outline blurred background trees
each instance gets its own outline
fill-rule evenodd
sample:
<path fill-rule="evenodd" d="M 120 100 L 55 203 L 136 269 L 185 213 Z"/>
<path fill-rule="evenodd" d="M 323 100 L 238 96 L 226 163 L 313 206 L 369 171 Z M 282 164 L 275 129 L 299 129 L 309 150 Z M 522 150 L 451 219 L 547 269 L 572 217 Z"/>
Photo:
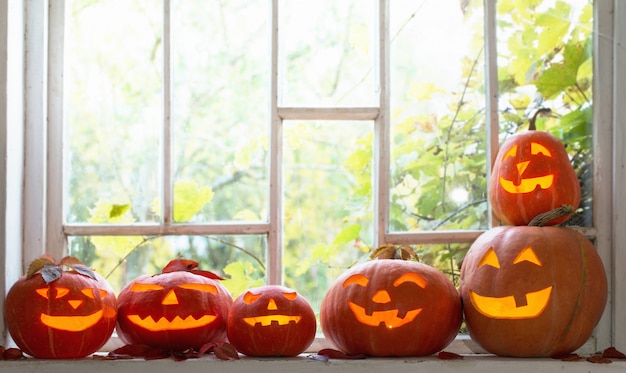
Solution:
<path fill-rule="evenodd" d="M 486 161 L 483 8 L 482 1 L 419 1 L 395 0 L 390 2 L 390 93 L 391 153 L 389 230 L 394 232 L 471 229 L 488 230 Z M 160 0 L 74 0 L 69 3 L 66 37 L 66 222 L 71 223 L 155 223 L 161 220 L 161 150 L 163 138 L 163 19 Z M 172 1 L 171 114 L 173 150 L 174 222 L 266 221 L 268 216 L 268 131 L 270 120 L 270 14 L 267 1 Z M 367 258 L 373 247 L 373 205 L 374 123 L 370 121 L 284 121 L 283 126 L 283 255 L 285 284 L 305 294 L 316 310 L 329 284 L 348 267 Z M 527 119 L 538 107 L 550 107 L 560 117 L 539 119 L 537 128 L 551 132 L 565 142 L 583 187 L 583 202 L 573 224 L 590 226 L 593 5 L 589 1 L 535 0 L 531 1 L 498 0 L 497 10 L 500 140 L 527 127 Z M 280 1 L 279 103 L 283 106 L 375 106 L 377 102 L 375 1 Z M 177 254 L 200 261 L 202 267 L 227 277 L 225 284 L 235 294 L 265 282 L 267 241 L 264 235 L 240 236 L 182 236 L 160 237 L 129 236 L 71 237 L 69 252 L 107 276 L 117 290 L 141 273 L 156 273 Z M 468 244 L 415 245 L 423 261 L 436 266 L 455 279 Z"/>

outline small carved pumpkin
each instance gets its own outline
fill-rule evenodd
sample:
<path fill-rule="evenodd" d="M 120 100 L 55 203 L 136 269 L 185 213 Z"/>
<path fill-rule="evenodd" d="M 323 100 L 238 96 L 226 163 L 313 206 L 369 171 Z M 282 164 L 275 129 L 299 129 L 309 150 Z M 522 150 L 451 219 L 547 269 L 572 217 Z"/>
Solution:
<path fill-rule="evenodd" d="M 276 285 L 267 285 L 250 289 L 238 296 L 229 312 L 227 327 L 227 333 L 229 341 L 239 352 L 251 356 L 294 356 L 300 354 L 313 342 L 316 331 L 316 318 L 313 310 L 307 300 L 292 289 Z"/>
<path fill-rule="evenodd" d="M 564 355 L 574 351 L 586 342 L 601 317 L 607 298 L 607 279 L 601 260 L 591 242 L 575 230 L 564 227 L 507 226 L 490 229 L 479 237 L 471 246 L 462 264 L 460 292 L 463 300 L 465 319 L 471 338 L 488 351 L 497 355 L 521 357 L 543 357 Z"/>
<path fill-rule="evenodd" d="M 218 282 L 218 277 L 208 272 L 195 269 L 198 263 L 189 260 L 177 259 L 169 263 L 161 274 L 140 276 L 123 288 L 118 297 L 118 313 L 117 332 L 121 339 L 127 344 L 141 344 L 153 347 L 165 348 L 174 351 L 181 351 L 191 348 L 197 349 L 210 342 L 226 341 L 226 320 L 232 301 L 232 297 L 226 288 Z"/>
<path fill-rule="evenodd" d="M 59 359 L 79 358 L 92 354 L 107 342 L 114 330 L 116 318 L 116 297 L 108 282 L 101 276 L 80 263 L 77 259 L 69 257 L 63 258 L 58 264 L 50 256 L 44 256 L 31 264 L 27 275 L 19 279 L 11 288 L 7 295 L 5 303 L 5 316 L 8 329 L 17 346 L 26 353 L 36 358 Z M 63 270 L 67 266 L 72 270 Z"/>
<path fill-rule="evenodd" d="M 356 265 L 342 274 L 328 290 L 322 302 L 320 313 L 321 326 L 325 336 L 335 347 L 347 354 L 362 354 L 374 356 L 417 356 L 430 355 L 443 349 L 456 337 L 461 323 L 462 314 L 459 294 L 452 283 L 443 273 L 432 267 L 415 261 L 390 259 L 378 259 Z"/>
<path fill-rule="evenodd" d="M 563 205 L 571 205 L 574 211 L 579 207 L 581 192 L 578 179 L 565 148 L 559 139 L 547 132 L 535 130 L 534 122 L 536 118 L 536 114 L 531 120 L 531 125 L 528 131 L 522 132 L 509 137 L 501 146 L 494 163 L 489 186 L 489 197 L 495 215 L 505 223 L 511 225 L 527 225 L 535 216 Z M 554 225 L 564 221 L 570 216 L 564 216 L 547 223 L 546 225 Z M 541 113 L 548 110 L 544 109 L 536 113 Z"/>

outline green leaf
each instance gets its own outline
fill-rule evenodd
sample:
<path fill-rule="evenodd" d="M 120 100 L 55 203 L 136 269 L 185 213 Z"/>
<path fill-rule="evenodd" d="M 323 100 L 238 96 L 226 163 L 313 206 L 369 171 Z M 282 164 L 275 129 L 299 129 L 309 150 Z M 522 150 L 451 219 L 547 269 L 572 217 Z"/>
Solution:
<path fill-rule="evenodd" d="M 563 1 L 557 1 L 554 8 L 549 9 L 547 12 L 539 14 L 535 25 L 541 27 L 540 37 L 537 39 L 538 41 L 537 53 L 541 56 L 552 52 L 554 48 L 562 43 L 571 25 L 570 17 L 571 9 L 571 5 Z"/>
<path fill-rule="evenodd" d="M 126 213 L 131 209 L 131 204 L 114 204 L 102 201 L 98 201 L 93 208 L 89 210 L 90 214 L 88 221 L 90 223 L 128 223 L 134 221 L 133 217 Z"/>
<path fill-rule="evenodd" d="M 125 204 L 121 205 L 113 204 L 111 208 L 109 214 L 109 218 L 113 219 L 119 217 L 123 215 L 129 210 L 131 206 L 130 204 Z"/>
<path fill-rule="evenodd" d="M 232 262 L 225 266 L 223 271 L 229 277 L 221 282 L 230 292 L 234 298 L 250 288 L 260 286 L 264 284 L 263 280 L 254 278 L 257 272 L 255 268 L 251 263 L 239 261 Z"/>
<path fill-rule="evenodd" d="M 174 188 L 174 218 L 176 222 L 186 222 L 190 220 L 213 198 L 214 194 L 210 187 L 199 187 L 196 182 L 183 180 L 175 183 Z"/>
<path fill-rule="evenodd" d="M 340 231 L 338 235 L 334 239 L 332 245 L 338 247 L 342 246 L 358 238 L 361 231 L 361 225 L 353 224 L 346 227 Z"/>
<path fill-rule="evenodd" d="M 589 57 L 589 52 L 587 43 L 566 44 L 563 56 L 563 62 L 552 65 L 540 75 L 535 84 L 539 92 L 547 99 L 552 99 L 569 87 L 577 83 L 578 69 Z"/>

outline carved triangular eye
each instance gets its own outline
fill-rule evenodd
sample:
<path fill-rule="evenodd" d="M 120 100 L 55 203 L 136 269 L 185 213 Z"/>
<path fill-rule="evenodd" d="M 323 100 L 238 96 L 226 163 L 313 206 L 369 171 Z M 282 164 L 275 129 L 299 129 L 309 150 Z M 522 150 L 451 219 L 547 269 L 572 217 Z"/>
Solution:
<path fill-rule="evenodd" d="M 536 143 L 532 142 L 534 143 L 531 143 L 531 154 L 536 155 L 542 153 L 544 156 L 551 157 L 551 152 L 544 146 L 540 144 Z"/>
<path fill-rule="evenodd" d="M 496 268 L 500 268 L 499 262 L 496 254 L 493 248 L 491 247 L 490 247 L 485 254 L 481 260 L 478 265 L 478 268 L 484 265 L 488 265 L 493 267 Z"/>
<path fill-rule="evenodd" d="M 532 248 L 530 246 L 523 249 L 514 260 L 513 264 L 516 264 L 521 262 L 526 261 L 533 263 L 539 266 L 542 266 L 541 262 Z"/>
<path fill-rule="evenodd" d="M 517 154 L 517 145 L 513 145 L 504 155 L 502 159 L 503 160 L 505 160 L 510 157 L 515 157 Z"/>

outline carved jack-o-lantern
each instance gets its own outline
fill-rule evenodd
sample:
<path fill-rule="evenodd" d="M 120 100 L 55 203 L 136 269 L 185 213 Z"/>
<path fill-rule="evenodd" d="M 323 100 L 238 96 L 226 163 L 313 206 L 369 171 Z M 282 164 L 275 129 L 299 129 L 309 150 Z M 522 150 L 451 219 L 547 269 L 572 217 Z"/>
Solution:
<path fill-rule="evenodd" d="M 493 167 L 489 187 L 489 197 L 495 214 L 505 223 L 511 225 L 527 225 L 535 216 L 563 205 L 570 205 L 576 210 L 580 202 L 580 187 L 578 179 L 565 148 L 559 139 L 547 132 L 534 130 L 534 118 L 531 129 L 508 138 L 502 145 L 496 157 Z M 565 221 L 569 216 L 564 216 L 548 223 L 547 225 L 554 225 Z"/>
<path fill-rule="evenodd" d="M 46 256 L 33 262 L 27 275 L 18 280 L 12 287 L 7 295 L 5 306 L 5 312 L 8 330 L 17 345 L 27 354 L 40 358 L 78 358 L 92 354 L 105 344 L 114 330 L 116 318 L 116 297 L 107 281 L 101 276 L 81 264 L 78 260 L 68 257 L 55 264 L 53 259 Z M 68 266 L 73 269 L 65 272 L 62 266 Z"/>
<path fill-rule="evenodd" d="M 461 321 L 461 308 L 459 295 L 452 283 L 444 274 L 434 268 L 415 261 L 386 259 L 379 259 L 360 264 L 343 273 L 329 289 L 323 300 L 320 311 L 320 321 L 325 337 L 340 350 L 349 354 L 363 354 L 375 356 L 417 356 L 428 355 L 439 351 L 449 344 L 457 334 Z"/>
<path fill-rule="evenodd" d="M 602 314 L 607 299 L 607 283 L 603 265 L 593 245 L 582 235 L 570 228 L 558 227 L 511 226 L 493 228 L 479 237 L 470 247 L 462 265 L 460 290 L 463 300 L 466 323 L 472 338 L 491 353 L 507 356 L 530 357 L 563 355 L 574 351 L 588 339 Z"/>
<path fill-rule="evenodd" d="M 232 298 L 228 290 L 215 279 L 201 274 L 210 272 L 181 270 L 154 275 L 143 275 L 130 282 L 118 295 L 118 316 L 117 331 L 121 339 L 128 344 L 141 344 L 169 349 L 173 351 L 180 351 L 190 348 L 199 348 L 206 343 L 224 341 L 226 337 L 226 321 Z"/>
<path fill-rule="evenodd" d="M 292 289 L 276 285 L 267 285 L 248 290 L 235 299 L 229 313 L 227 328 L 227 333 L 230 343 L 240 352 L 250 356 L 293 356 L 301 353 L 313 342 L 316 331 L 316 320 L 314 312 L 307 300 Z"/>

